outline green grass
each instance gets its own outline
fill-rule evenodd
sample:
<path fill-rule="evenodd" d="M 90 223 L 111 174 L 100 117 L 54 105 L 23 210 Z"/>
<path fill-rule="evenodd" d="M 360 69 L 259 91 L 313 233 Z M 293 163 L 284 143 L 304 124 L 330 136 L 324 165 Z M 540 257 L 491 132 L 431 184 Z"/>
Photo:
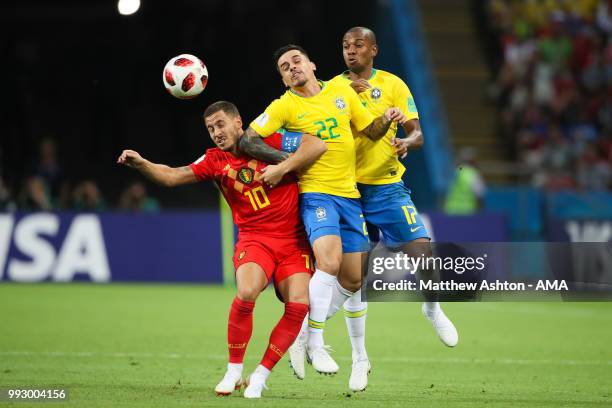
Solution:
<path fill-rule="evenodd" d="M 262 401 L 250 402 L 237 395 L 225 398 L 216 397 L 212 390 L 223 374 L 226 362 L 226 320 L 233 291 L 219 287 L 189 286 L 52 284 L 36 285 L 0 284 L 0 386 L 66 387 L 70 392 L 69 401 L 50 406 L 228 407 L 258 404 L 268 407 L 313 407 L 362 406 L 404 407 L 573 407 L 612 406 L 612 303 L 494 303 L 447 304 L 443 307 L 459 328 L 460 342 L 456 349 L 446 349 L 437 339 L 429 324 L 420 314 L 420 305 L 413 303 L 371 303 L 369 309 L 367 343 L 373 368 L 368 389 L 360 394 L 347 394 L 350 369 L 350 347 L 342 315 L 327 323 L 326 339 L 336 350 L 335 355 L 341 367 L 339 374 L 333 377 L 319 376 L 309 367 L 305 381 L 297 381 L 283 358 L 269 379 L 269 390 Z M 259 299 L 255 314 L 255 331 L 247 352 L 246 369 L 251 371 L 260 360 L 269 332 L 283 310 L 270 289 Z M 40 404 L 16 403 L 17 407 Z"/>

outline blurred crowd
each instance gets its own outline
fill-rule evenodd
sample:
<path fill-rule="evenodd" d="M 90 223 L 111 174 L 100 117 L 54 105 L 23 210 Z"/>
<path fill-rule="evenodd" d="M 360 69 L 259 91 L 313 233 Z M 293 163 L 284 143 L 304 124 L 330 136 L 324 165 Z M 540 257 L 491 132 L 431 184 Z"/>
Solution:
<path fill-rule="evenodd" d="M 595 190 L 612 190 L 612 0 L 489 0 L 487 4 L 488 30 L 497 45 L 494 81 L 489 94 L 497 102 L 501 117 L 502 129 L 508 148 L 514 151 L 534 186 L 552 190 L 566 189 Z"/>
<path fill-rule="evenodd" d="M 159 203 L 156 199 L 149 196 L 145 184 L 139 180 L 130 181 L 122 191 L 116 206 L 110 205 L 104 196 L 95 180 L 86 178 L 76 182 L 71 181 L 63 175 L 61 163 L 58 159 L 56 143 L 51 139 L 44 139 L 39 146 L 38 159 L 33 163 L 30 174 L 22 183 L 19 191 L 12 192 L 0 176 L 0 211 L 14 211 L 18 210 L 33 211 L 76 211 L 99 212 L 111 209 L 116 209 L 135 212 L 154 212 L 160 209 Z"/>

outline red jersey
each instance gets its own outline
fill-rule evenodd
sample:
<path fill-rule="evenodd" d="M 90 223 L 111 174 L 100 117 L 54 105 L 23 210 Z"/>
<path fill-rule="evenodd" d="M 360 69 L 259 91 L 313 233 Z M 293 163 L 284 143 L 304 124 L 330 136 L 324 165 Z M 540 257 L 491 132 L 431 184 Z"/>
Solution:
<path fill-rule="evenodd" d="M 231 208 L 234 222 L 238 227 L 240 233 L 257 234 L 279 237 L 292 237 L 301 236 L 305 234 L 299 211 L 297 178 L 293 175 L 287 175 L 273 188 L 261 183 L 261 170 L 269 164 L 246 156 L 238 157 L 229 152 L 225 152 L 218 148 L 207 149 L 202 157 L 189 166 L 199 180 L 214 180 L 220 188 L 225 199 Z M 286 150 L 286 141 L 283 134 L 277 133 L 263 139 L 270 146 L 280 150 Z M 291 139 L 294 144 L 296 139 Z"/>

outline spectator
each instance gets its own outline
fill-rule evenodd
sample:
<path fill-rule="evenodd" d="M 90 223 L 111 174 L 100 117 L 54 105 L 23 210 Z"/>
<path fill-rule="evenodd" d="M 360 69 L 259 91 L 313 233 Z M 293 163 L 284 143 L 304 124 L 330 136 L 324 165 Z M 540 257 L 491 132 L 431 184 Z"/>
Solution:
<path fill-rule="evenodd" d="M 19 203 L 21 209 L 36 211 L 51 211 L 53 208 L 51 197 L 49 193 L 49 189 L 43 178 L 36 176 L 31 176 L 26 180 L 21 193 Z"/>
<path fill-rule="evenodd" d="M 482 207 L 482 203 L 486 188 L 484 181 L 475 165 L 476 153 L 475 148 L 467 147 L 461 150 L 459 156 L 460 162 L 449 190 L 444 207 L 446 213 L 450 214 L 467 215 L 476 213 Z"/>
<path fill-rule="evenodd" d="M 5 186 L 3 178 L 0 178 L 0 211 L 4 211 L 11 212 L 15 211 L 17 208 L 16 204 L 13 200 L 11 196 L 10 190 Z"/>
<path fill-rule="evenodd" d="M 82 211 L 97 212 L 106 210 L 107 206 L 97 185 L 93 180 L 85 180 L 78 185 L 73 192 L 73 207 L 75 210 Z"/>
<path fill-rule="evenodd" d="M 160 208 L 158 201 L 148 195 L 145 185 L 139 181 L 135 181 L 126 188 L 121 195 L 119 202 L 119 209 L 138 212 L 157 212 Z"/>
<path fill-rule="evenodd" d="M 43 179 L 50 190 L 51 197 L 56 197 L 59 191 L 62 175 L 61 169 L 57 155 L 56 143 L 53 139 L 47 138 L 42 140 L 39 146 L 39 158 L 34 170 L 35 175 Z"/>

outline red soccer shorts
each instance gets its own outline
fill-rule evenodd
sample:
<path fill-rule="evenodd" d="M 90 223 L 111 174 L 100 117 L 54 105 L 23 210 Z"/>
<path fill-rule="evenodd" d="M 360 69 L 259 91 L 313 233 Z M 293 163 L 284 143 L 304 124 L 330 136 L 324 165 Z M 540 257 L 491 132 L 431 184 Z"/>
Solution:
<path fill-rule="evenodd" d="M 289 237 L 276 238 L 263 235 L 241 235 L 236 245 L 233 259 L 235 270 L 241 265 L 252 261 L 262 267 L 269 281 L 273 278 L 275 285 L 291 275 L 304 272 L 312 274 L 314 261 L 311 249 L 305 236 L 293 238 Z"/>

